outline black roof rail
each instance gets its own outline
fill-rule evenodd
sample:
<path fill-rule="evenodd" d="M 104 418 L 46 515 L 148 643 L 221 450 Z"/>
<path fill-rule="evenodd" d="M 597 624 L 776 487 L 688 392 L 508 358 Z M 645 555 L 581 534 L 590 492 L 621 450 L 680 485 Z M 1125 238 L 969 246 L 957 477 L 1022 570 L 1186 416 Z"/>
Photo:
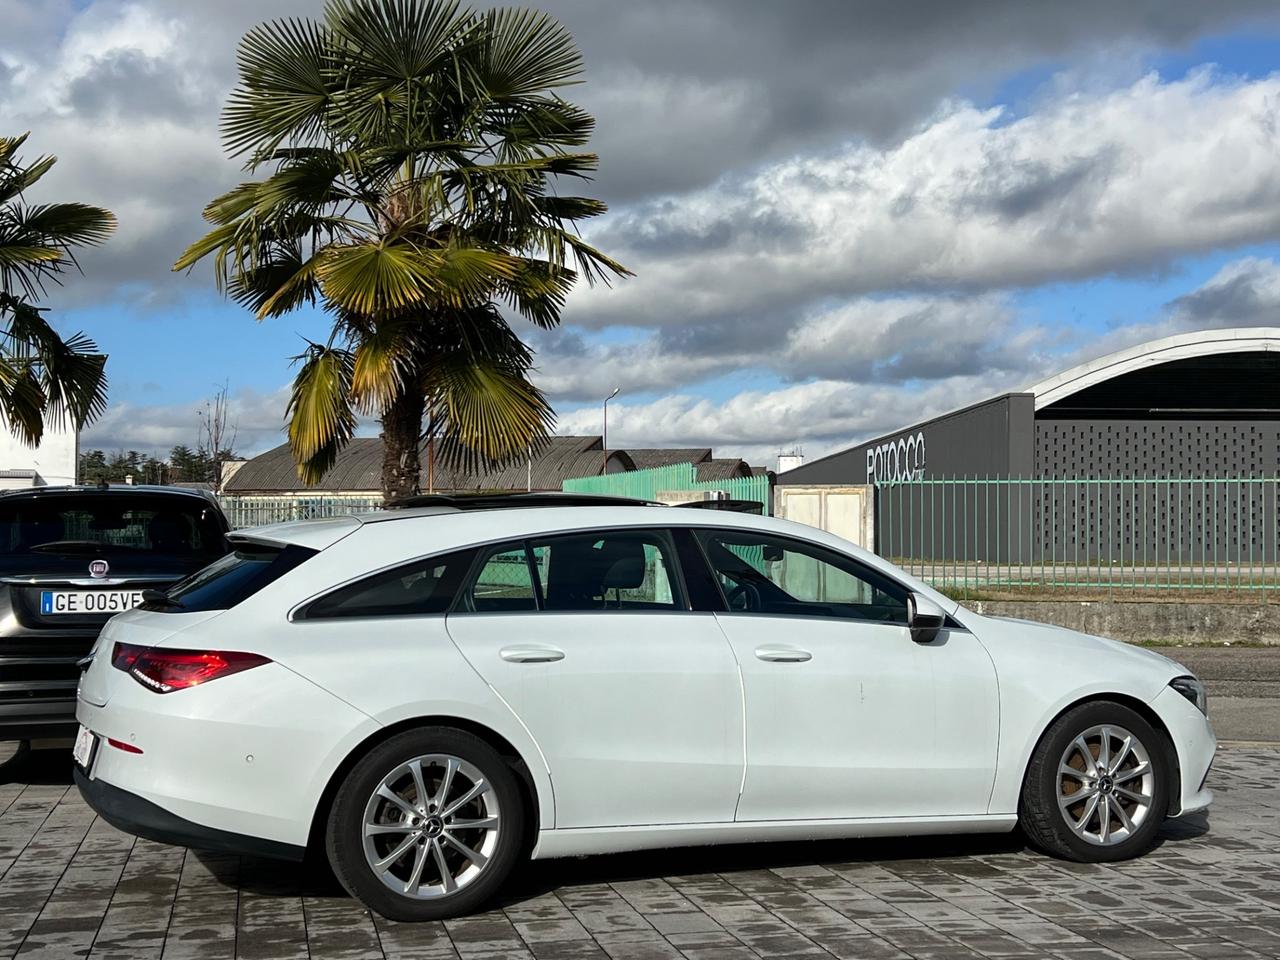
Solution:
<path fill-rule="evenodd" d="M 710 500 L 691 501 L 675 504 L 674 507 L 708 510 L 714 510 L 735 512 L 759 515 L 763 515 L 763 504 L 759 501 L 740 499 L 716 499 Z"/>
<path fill-rule="evenodd" d="M 655 501 L 601 494 L 548 492 L 542 493 L 525 492 L 518 493 L 436 494 L 430 494 L 407 497 L 391 502 L 388 506 L 393 508 L 449 507 L 461 510 L 481 510 L 511 508 L 585 506 L 664 506 Z"/>

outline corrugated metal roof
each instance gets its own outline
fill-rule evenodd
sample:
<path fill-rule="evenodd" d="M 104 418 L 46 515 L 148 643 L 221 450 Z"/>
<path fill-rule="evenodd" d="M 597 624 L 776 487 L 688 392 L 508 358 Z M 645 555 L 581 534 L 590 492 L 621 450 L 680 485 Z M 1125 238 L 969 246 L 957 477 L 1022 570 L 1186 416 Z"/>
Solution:
<path fill-rule="evenodd" d="M 528 461 L 519 459 L 494 469 L 475 472 L 450 469 L 440 443 L 436 448 L 433 489 L 437 492 L 516 490 L 559 490 L 566 479 L 600 475 L 603 464 L 603 448 L 600 436 L 554 436 Z M 247 461 L 233 474 L 222 491 L 226 494 L 269 494 L 312 491 L 331 492 L 379 491 L 383 449 L 381 438 L 354 438 L 340 453 L 335 464 L 317 486 L 306 486 L 299 481 L 288 445 L 283 444 Z M 698 480 L 721 480 L 750 475 L 751 469 L 742 459 L 712 459 L 710 448 L 631 448 L 609 451 L 611 471 L 645 469 L 677 463 L 695 463 Z M 422 449 L 422 490 L 428 489 L 428 452 Z"/>
<path fill-rule="evenodd" d="M 231 494 L 266 493 L 305 491 L 379 491 L 383 446 L 381 438 L 354 438 L 340 453 L 334 466 L 317 486 L 306 486 L 298 479 L 292 455 L 286 443 L 249 460 L 231 477 L 224 492 Z M 601 437 L 556 437 L 551 438 L 532 458 L 532 490 L 559 490 L 564 479 L 600 474 L 602 466 Z M 441 444 L 436 446 L 434 489 L 438 491 L 525 489 L 529 479 L 529 464 L 522 459 L 491 470 L 476 472 L 454 470 L 447 467 Z M 424 445 L 422 453 L 422 485 L 426 488 L 428 455 Z"/>
<path fill-rule="evenodd" d="M 696 464 L 712 458 L 712 448 L 626 448 L 626 452 L 630 455 L 636 465 L 636 469 L 648 469 L 683 463 L 691 463 Z"/>
<path fill-rule="evenodd" d="M 698 481 L 712 481 L 732 479 L 751 475 L 751 468 L 741 459 L 720 458 L 707 460 L 696 464 L 696 475 Z"/>

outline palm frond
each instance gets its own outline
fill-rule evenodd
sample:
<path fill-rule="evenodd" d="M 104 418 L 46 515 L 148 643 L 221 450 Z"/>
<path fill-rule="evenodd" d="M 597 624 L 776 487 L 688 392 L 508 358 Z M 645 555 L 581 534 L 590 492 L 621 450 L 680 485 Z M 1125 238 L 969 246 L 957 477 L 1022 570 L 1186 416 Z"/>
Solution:
<path fill-rule="evenodd" d="M 241 81 L 231 95 L 223 114 L 221 129 L 225 147 L 233 155 L 273 149 L 282 142 L 305 143 L 320 135 L 332 97 L 333 67 L 331 60 L 331 39 L 325 25 L 312 20 L 286 19 L 265 22 L 247 32 L 240 43 L 237 58 Z"/>
<path fill-rule="evenodd" d="M 9 304 L 7 353 L 27 362 L 40 387 L 45 403 L 41 411 L 47 419 L 77 429 L 101 415 L 105 410 L 107 401 L 106 356 L 100 353 L 95 341 L 79 332 L 64 338 L 51 327 L 36 307 L 23 301 Z"/>
<path fill-rule="evenodd" d="M 360 314 L 374 315 L 421 305 L 435 288 L 434 272 L 440 257 L 406 243 L 368 243 L 328 247 L 318 255 L 315 274 L 327 299 L 341 309 Z"/>
<path fill-rule="evenodd" d="M 549 435 L 554 423 L 554 413 L 545 398 L 524 374 L 485 357 L 468 357 L 460 352 L 439 357 L 431 367 L 430 405 L 444 414 L 445 435 L 456 440 L 484 461 L 500 462 L 520 454 Z"/>
<path fill-rule="evenodd" d="M 25 443 L 32 446 L 38 445 L 43 435 L 46 398 L 34 373 L 30 362 L 0 354 L 0 420 L 11 432 Z"/>
<path fill-rule="evenodd" d="M 544 12 L 517 8 L 490 10 L 484 17 L 484 35 L 487 41 L 476 67 L 476 77 L 487 94 L 498 100 L 528 96 L 581 81 L 582 59 L 571 34 L 559 21 Z"/>
<path fill-rule="evenodd" d="M 56 163 L 56 157 L 49 155 L 41 156 L 24 167 L 18 165 L 14 157 L 17 150 L 27 138 L 26 133 L 20 137 L 8 138 L 0 138 L 0 203 L 6 203 L 18 197 L 46 174 Z"/>
<path fill-rule="evenodd" d="M 577 277 L 574 271 L 560 265 L 531 258 L 524 258 L 520 271 L 501 289 L 505 298 L 520 314 L 540 328 L 547 329 L 557 326 L 568 293 Z"/>
<path fill-rule="evenodd" d="M 353 401 L 359 410 L 368 414 L 378 413 L 386 408 L 395 394 L 403 388 L 406 381 L 407 369 L 411 362 L 413 322 L 410 318 L 384 319 L 361 337 L 355 352 L 351 391 Z"/>
<path fill-rule="evenodd" d="M 28 207 L 20 211 L 13 224 L 17 235 L 39 238 L 45 242 L 65 249 L 74 246 L 98 245 L 108 239 L 116 227 L 116 219 L 113 214 L 103 208 L 81 203 L 55 203 Z"/>
<path fill-rule="evenodd" d="M 288 439 L 300 479 L 309 484 L 317 483 L 333 464 L 339 451 L 350 441 L 356 427 L 356 416 L 350 400 L 353 365 L 351 352 L 311 343 L 304 355 L 295 358 L 303 363 L 294 381 L 286 413 Z"/>
<path fill-rule="evenodd" d="M 30 136 L 29 131 L 20 135 L 9 137 L 0 135 L 0 166 L 16 166 L 15 158 L 17 151 Z"/>

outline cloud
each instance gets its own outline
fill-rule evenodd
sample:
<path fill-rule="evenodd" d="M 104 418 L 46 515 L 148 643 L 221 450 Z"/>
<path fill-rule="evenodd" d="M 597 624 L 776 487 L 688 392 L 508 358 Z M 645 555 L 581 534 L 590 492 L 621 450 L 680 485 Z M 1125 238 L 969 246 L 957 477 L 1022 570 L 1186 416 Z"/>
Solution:
<path fill-rule="evenodd" d="M 755 464 L 772 464 L 779 451 L 801 446 L 809 458 L 941 413 L 991 394 L 993 380 L 958 377 L 924 388 L 883 385 L 870 387 L 826 380 L 767 390 L 744 391 L 721 402 L 687 394 L 670 395 L 649 403 L 636 404 L 614 401 L 609 410 L 610 447 L 642 446 L 713 447 L 717 456 L 740 456 Z M 556 432 L 563 434 L 586 434 L 600 432 L 600 410 L 594 406 L 561 415 Z M 1017 382 L 1016 376 L 1002 378 L 1007 387 Z"/>
<path fill-rule="evenodd" d="M 200 441 L 200 415 L 205 405 L 199 403 L 148 405 L 129 403 L 115 403 L 110 406 L 104 416 L 82 431 L 81 450 L 102 449 L 107 451 L 132 450 L 163 457 L 175 446 L 181 443 L 195 449 Z M 289 394 L 287 386 L 274 391 L 265 392 L 249 389 L 235 391 L 228 398 L 228 433 L 235 432 L 234 448 L 238 452 L 252 456 L 284 441 L 284 413 Z"/>
<path fill-rule="evenodd" d="M 1280 223 L 1280 74 L 1251 82 L 1201 70 L 1172 83 L 1151 74 L 1122 89 L 1095 95 L 1062 95 L 1030 115 L 1006 123 L 1005 111 L 952 102 L 902 142 L 883 148 L 857 142 L 823 155 L 796 157 L 701 191 L 639 203 L 618 211 L 590 237 L 637 272 L 638 276 L 611 289 L 578 290 L 571 300 L 571 320 L 585 326 L 627 325 L 683 328 L 724 323 L 736 330 L 787 327 L 815 304 L 876 293 L 908 291 L 976 292 L 1158 268 L 1180 256 L 1276 236 Z"/>
<path fill-rule="evenodd" d="M 533 337 L 538 353 L 537 384 L 555 400 L 598 400 L 616 385 L 628 393 L 680 389 L 736 371 L 756 371 L 791 383 L 815 379 L 862 384 L 942 380 L 959 376 L 981 377 L 1028 369 L 1034 358 L 1061 339 L 1048 330 L 1024 325 L 1006 294 L 988 294 L 969 297 L 925 296 L 862 298 L 814 312 L 792 325 L 755 338 L 732 327 L 700 326 L 688 336 L 651 333 L 621 342 L 599 342 L 588 331 L 568 330 Z"/>
<path fill-rule="evenodd" d="M 1250 257 L 1234 261 L 1224 266 L 1198 289 L 1174 300 L 1168 305 L 1173 323 L 1188 329 L 1236 326 L 1280 326 L 1280 265 L 1271 259 Z"/>
<path fill-rule="evenodd" d="M 1280 262 L 1248 256 L 1227 264 L 1196 289 L 1169 302 L 1153 316 L 1100 334 L 1052 328 L 1028 322 L 1005 295 L 984 295 L 964 298 L 919 296 L 855 301 L 803 322 L 788 334 L 785 348 L 773 355 L 728 356 L 721 373 L 747 365 L 797 379 L 817 378 L 771 389 L 745 389 L 724 400 L 710 400 L 680 389 L 679 377 L 694 366 L 690 358 L 662 354 L 657 336 L 637 344 L 589 346 L 580 339 L 578 363 L 557 357 L 557 370 L 589 370 L 577 380 L 562 372 L 555 385 L 579 399 L 600 399 L 605 385 L 614 381 L 641 390 L 648 381 L 677 391 L 649 402 L 628 402 L 625 394 L 609 406 L 612 445 L 715 446 L 718 455 L 741 455 L 753 463 L 772 463 L 777 452 L 800 446 L 810 459 L 1009 390 L 1018 390 L 1071 367 L 1137 344 L 1193 330 L 1217 327 L 1280 326 Z M 560 416 L 559 433 L 587 433 L 599 430 L 599 407 L 594 404 Z M 590 383 L 590 390 L 568 391 L 570 383 Z"/>
<path fill-rule="evenodd" d="M 917 0 L 911 3 L 852 3 L 847 0 L 790 0 L 786 3 L 743 3 L 739 0 L 649 0 L 643 4 L 592 0 L 546 0 L 544 6 L 563 20 L 578 40 L 586 59 L 588 83 L 572 94 L 600 118 L 594 146 L 603 160 L 597 188 L 612 202 L 707 186 L 729 171 L 749 169 L 854 139 L 886 145 L 900 139 L 959 87 L 987 95 L 1003 77 L 1049 62 L 1092 61 L 1092 73 L 1131 79 L 1151 50 L 1189 44 L 1202 35 L 1275 20 L 1277 9 L 1265 0 L 1205 3 L 1199 0 L 1117 3 L 1106 0 L 1081 0 L 1068 4 L 1029 4 L 1015 0 Z"/>
<path fill-rule="evenodd" d="M 986 93 L 1010 73 L 1051 60 L 1090 57 L 1119 61 L 1117 50 L 1147 52 L 1246 24 L 1275 24 L 1280 13 L 1265 0 L 1117 4 L 1100 0 L 1055 5 L 927 0 L 911 4 L 853 4 L 837 0 L 744 4 L 730 0 L 655 0 L 642 4 L 588 0 L 548 0 L 546 7 L 572 30 L 585 54 L 588 82 L 570 93 L 597 114 L 601 172 L 589 191 L 627 206 L 666 196 L 677 198 L 754 169 L 824 152 L 841 143 L 865 143 L 873 153 L 899 142 L 959 87 Z M 210 283 L 207 269 L 182 278 L 168 274 L 174 256 L 202 232 L 199 212 L 207 201 L 236 182 L 238 163 L 223 156 L 217 132 L 218 113 L 235 79 L 235 46 L 246 30 L 268 18 L 320 15 L 315 0 L 189 2 L 185 0 L 0 0 L 0 113 L 11 127 L 34 130 L 30 149 L 58 153 L 62 162 L 46 182 L 56 196 L 103 204 L 120 215 L 120 233 L 109 245 L 84 257 L 85 276 L 56 294 L 54 304 L 91 302 L 109 296 L 156 307 Z M 1055 169 L 994 198 L 997 213 L 1043 202 L 1039 195 L 1071 173 Z M 731 221 L 711 221 L 685 238 L 691 259 L 707 244 L 723 249 L 726 232 L 740 239 L 751 218 L 740 213 Z M 789 217 L 758 220 L 760 250 L 792 244 L 783 223 L 809 228 Z M 706 274 L 710 283 L 734 282 L 735 272 L 712 267 Z M 677 226 L 652 235 L 674 255 Z M 719 309 L 712 298 L 689 305 L 702 317 Z"/>
<path fill-rule="evenodd" d="M 201 233 L 200 210 L 208 200 L 235 181 L 235 165 L 221 157 L 216 134 L 217 115 L 226 89 L 208 69 L 210 52 L 187 20 L 135 3 L 96 2 L 68 16 L 63 30 L 43 43 L 22 44 L 0 36 L 0 60 L 7 68 L 8 83 L 0 83 L 0 112 L 10 129 L 32 131 L 25 148 L 29 159 L 42 152 L 58 155 L 59 163 L 27 197 L 28 201 L 73 200 L 105 206 L 116 214 L 120 228 L 104 247 L 85 252 L 79 259 L 85 275 L 51 292 L 46 301 L 57 307 L 90 304 L 103 299 L 158 304 L 193 291 L 193 282 L 169 273 L 176 254 Z"/>

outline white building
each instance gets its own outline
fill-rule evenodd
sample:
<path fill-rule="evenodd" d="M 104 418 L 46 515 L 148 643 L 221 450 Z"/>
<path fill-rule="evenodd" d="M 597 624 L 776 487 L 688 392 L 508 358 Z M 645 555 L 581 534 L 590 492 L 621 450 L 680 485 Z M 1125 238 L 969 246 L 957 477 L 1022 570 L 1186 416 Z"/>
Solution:
<path fill-rule="evenodd" d="M 79 450 L 79 432 L 69 427 L 47 424 L 42 441 L 33 448 L 7 430 L 0 428 L 0 489 L 11 489 L 38 486 L 72 484 L 76 482 Z"/>

